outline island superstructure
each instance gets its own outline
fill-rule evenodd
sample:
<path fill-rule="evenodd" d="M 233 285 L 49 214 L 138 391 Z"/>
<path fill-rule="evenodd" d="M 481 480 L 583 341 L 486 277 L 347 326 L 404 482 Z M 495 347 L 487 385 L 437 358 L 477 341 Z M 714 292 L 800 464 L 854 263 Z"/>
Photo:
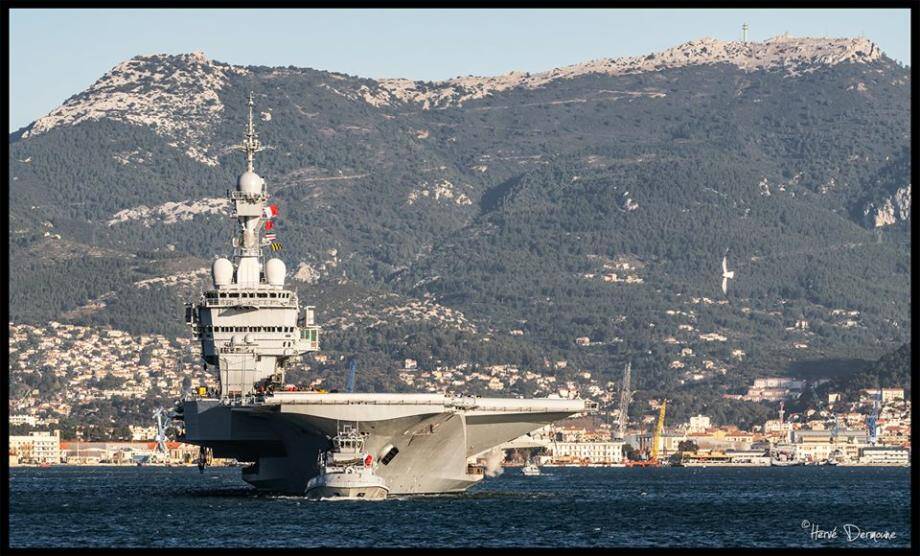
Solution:
<path fill-rule="evenodd" d="M 320 327 L 314 323 L 314 307 L 306 307 L 301 314 L 296 292 L 285 288 L 286 266 L 280 258 L 272 257 L 263 263 L 263 250 L 272 243 L 261 233 L 276 212 L 263 179 L 254 170 L 254 155 L 261 149 L 253 124 L 253 98 L 250 94 L 248 123 L 243 144 L 247 165 L 234 190 L 227 191 L 237 225 L 232 258 L 217 258 L 212 265 L 213 287 L 186 308 L 186 320 L 200 341 L 204 365 L 216 368 L 220 386 L 218 393 L 199 392 L 182 400 L 177 409 L 181 440 L 211 451 L 214 456 L 252 463 L 242 470 L 243 479 L 257 488 L 302 494 L 309 480 L 319 473 L 318 454 L 329 449 L 341 422 L 349 422 L 366 437 L 365 449 L 379 464 L 377 471 L 391 494 L 461 492 L 484 478 L 481 469 L 473 464 L 476 457 L 506 442 L 567 416 L 596 409 L 589 400 L 485 398 L 443 394 L 335 393 L 283 390 L 285 366 L 304 354 L 319 350 Z"/>

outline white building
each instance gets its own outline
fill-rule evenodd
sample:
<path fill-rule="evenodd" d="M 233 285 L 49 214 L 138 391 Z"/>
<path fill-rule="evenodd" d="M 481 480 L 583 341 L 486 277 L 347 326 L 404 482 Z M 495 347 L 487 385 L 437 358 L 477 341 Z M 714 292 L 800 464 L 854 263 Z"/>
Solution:
<path fill-rule="evenodd" d="M 859 463 L 867 465 L 884 465 L 907 466 L 910 464 L 909 451 L 907 448 L 887 446 L 873 446 L 860 449 Z"/>
<path fill-rule="evenodd" d="M 155 440 L 158 431 L 156 426 L 142 426 L 128 425 L 131 432 L 132 440 L 133 441 Z"/>
<path fill-rule="evenodd" d="M 904 394 L 904 388 L 883 388 L 881 389 L 866 389 L 865 394 L 871 399 L 877 399 L 881 391 L 881 400 L 883 403 L 898 399 L 902 400 L 905 399 Z"/>
<path fill-rule="evenodd" d="M 868 446 L 868 432 L 863 430 L 855 431 L 817 431 L 795 430 L 792 434 L 792 442 L 796 459 L 802 461 L 820 462 L 828 459 L 836 452 L 842 454 L 847 461 L 859 461 L 861 450 Z"/>
<path fill-rule="evenodd" d="M 805 381 L 784 377 L 771 377 L 767 378 L 759 378 L 754 380 L 753 388 L 787 388 L 791 390 L 802 390 L 805 385 Z"/>
<path fill-rule="evenodd" d="M 22 414 L 18 415 L 11 415 L 9 418 L 9 425 L 24 425 L 35 426 L 37 423 L 37 417 L 33 415 Z"/>
<path fill-rule="evenodd" d="M 687 429 L 688 432 L 704 432 L 711 427 L 711 421 L 710 417 L 702 415 L 690 416 L 689 423 Z"/>
<path fill-rule="evenodd" d="M 34 431 L 24 436 L 9 436 L 9 449 L 12 455 L 17 455 L 19 463 L 34 463 L 38 464 L 45 463 L 55 464 L 61 462 L 60 431 L 56 430 L 52 432 L 44 431 Z"/>
<path fill-rule="evenodd" d="M 553 463 L 577 463 L 600 464 L 620 463 L 623 459 L 622 442 L 607 441 L 595 442 L 563 442 L 553 442 Z"/>

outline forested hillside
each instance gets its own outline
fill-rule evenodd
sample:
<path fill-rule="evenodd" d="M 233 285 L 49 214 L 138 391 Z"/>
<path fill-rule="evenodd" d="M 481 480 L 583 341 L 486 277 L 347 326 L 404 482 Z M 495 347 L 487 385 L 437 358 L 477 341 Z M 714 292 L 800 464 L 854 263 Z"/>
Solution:
<path fill-rule="evenodd" d="M 427 83 L 380 81 L 302 68 L 237 67 L 199 55 L 137 57 L 120 65 L 46 117 L 10 136 L 10 321 L 40 324 L 52 320 L 184 336 L 181 304 L 207 284 L 209 260 L 229 253 L 231 226 L 221 201 L 245 163 L 239 148 L 250 90 L 256 95 L 257 131 L 265 148 L 255 162 L 281 212 L 277 228 L 291 283 L 326 325 L 323 348 L 333 356 L 358 354 L 377 388 L 385 388 L 406 357 L 422 366 L 507 363 L 563 377 L 554 360 L 616 381 L 624 363 L 632 360 L 642 392 L 706 400 L 741 391 L 753 377 L 790 372 L 797 360 L 875 359 L 910 340 L 910 70 L 887 58 L 865 39 L 779 39 L 764 43 L 732 43 L 708 39 L 627 61 L 596 61 L 550 72 Z M 454 310 L 465 324 L 442 318 L 407 320 L 392 308 L 413 303 Z M 726 296 L 720 289 L 722 256 L 736 272 Z"/>

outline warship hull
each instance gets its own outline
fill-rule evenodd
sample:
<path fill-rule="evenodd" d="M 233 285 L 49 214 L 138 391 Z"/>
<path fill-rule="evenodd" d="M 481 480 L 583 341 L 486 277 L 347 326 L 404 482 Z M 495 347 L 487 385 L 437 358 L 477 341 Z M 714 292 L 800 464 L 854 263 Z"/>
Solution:
<path fill-rule="evenodd" d="M 243 469 L 242 479 L 258 489 L 303 494 L 310 479 L 319 474 L 318 455 L 329 448 L 339 422 L 351 422 L 368 435 L 366 449 L 380 464 L 377 470 L 392 494 L 433 494 L 462 492 L 482 480 L 483 474 L 468 472 L 470 459 L 552 422 L 592 409 L 586 400 L 472 398 L 425 394 L 354 394 L 282 392 L 248 404 L 222 402 L 216 399 L 191 399 L 183 403 L 182 418 L 186 427 L 182 441 L 212 449 L 214 456 L 253 463 Z"/>

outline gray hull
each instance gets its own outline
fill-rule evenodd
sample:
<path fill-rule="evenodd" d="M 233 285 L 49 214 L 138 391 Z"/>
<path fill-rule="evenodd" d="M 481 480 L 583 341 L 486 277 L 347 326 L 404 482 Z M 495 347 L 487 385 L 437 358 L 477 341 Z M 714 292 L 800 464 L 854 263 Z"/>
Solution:
<path fill-rule="evenodd" d="M 383 478 L 391 494 L 428 494 L 462 492 L 481 480 L 482 474 L 468 473 L 468 459 L 552 422 L 592 408 L 585 400 L 462 398 L 423 394 L 348 394 L 280 393 L 250 405 L 222 405 L 216 400 L 198 399 L 184 402 L 185 442 L 212 448 L 215 456 L 254 463 L 243 469 L 243 480 L 260 489 L 303 494 L 309 480 L 319 474 L 318 455 L 330 447 L 328 438 L 335 435 L 337 422 L 356 422 L 360 430 L 369 434 L 365 448 L 379 464 L 375 472 Z"/>

